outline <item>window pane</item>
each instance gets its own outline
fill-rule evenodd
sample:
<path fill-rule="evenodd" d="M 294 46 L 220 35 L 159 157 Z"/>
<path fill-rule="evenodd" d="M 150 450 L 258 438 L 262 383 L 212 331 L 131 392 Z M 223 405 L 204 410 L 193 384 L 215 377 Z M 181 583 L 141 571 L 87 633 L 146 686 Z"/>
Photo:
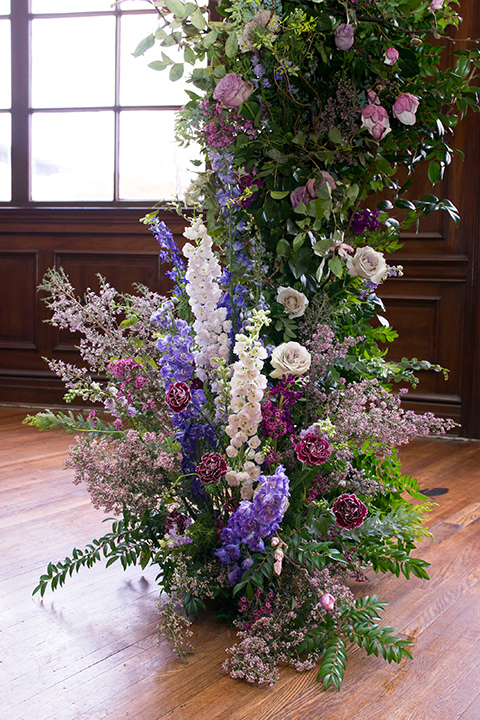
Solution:
<path fill-rule="evenodd" d="M 11 104 L 11 63 L 10 40 L 10 21 L 3 18 L 0 22 L 0 66 L 1 70 L 0 91 L 0 108 L 10 108 Z"/>
<path fill-rule="evenodd" d="M 115 29 L 115 17 L 100 17 L 41 19 L 32 21 L 32 107 L 88 107 L 114 105 Z"/>
<path fill-rule="evenodd" d="M 0 15 L 6 15 L 10 13 L 10 0 L 0 0 Z"/>
<path fill-rule="evenodd" d="M 113 0 L 31 0 L 31 13 L 63 13 L 97 11 L 112 11 Z"/>
<path fill-rule="evenodd" d="M 120 200 L 162 200 L 182 197 L 195 175 L 196 168 L 189 162 L 193 159 L 199 158 L 198 148 L 180 148 L 174 138 L 174 125 L 175 113 L 168 111 L 123 111 L 120 116 Z"/>
<path fill-rule="evenodd" d="M 11 119 L 9 113 L 0 113 L 0 201 L 11 201 Z"/>
<path fill-rule="evenodd" d="M 132 54 L 140 41 L 156 30 L 158 24 L 155 16 L 148 15 L 126 15 L 121 17 L 121 32 L 120 101 L 122 105 L 183 105 L 188 99 L 184 92 L 185 80 L 181 79 L 175 82 L 169 80 L 168 68 L 162 71 L 153 71 L 147 64 L 161 57 L 159 44 L 143 56 L 135 58 Z M 183 54 L 175 47 L 162 48 L 174 63 L 183 61 Z M 187 69 L 192 67 L 187 65 Z"/>
<path fill-rule="evenodd" d="M 31 130 L 32 146 L 32 201 L 111 201 L 113 197 L 113 184 L 114 116 L 113 112 L 46 113 L 33 113 Z"/>

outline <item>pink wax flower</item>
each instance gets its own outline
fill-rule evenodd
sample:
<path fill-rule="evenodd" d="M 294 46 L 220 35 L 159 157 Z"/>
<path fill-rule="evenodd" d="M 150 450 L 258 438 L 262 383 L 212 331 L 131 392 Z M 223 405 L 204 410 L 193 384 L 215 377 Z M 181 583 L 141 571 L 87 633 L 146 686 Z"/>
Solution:
<path fill-rule="evenodd" d="M 405 93 L 400 95 L 399 95 L 392 107 L 392 112 L 395 118 L 404 124 L 409 125 L 415 124 L 416 120 L 416 112 L 419 105 L 419 99 L 411 93 Z"/>
<path fill-rule="evenodd" d="M 346 51 L 350 49 L 354 43 L 354 29 L 353 25 L 349 24 L 341 23 L 337 28 L 334 33 L 335 44 L 337 49 L 341 50 Z"/>
<path fill-rule="evenodd" d="M 395 48 L 391 47 L 389 47 L 386 51 L 384 55 L 384 63 L 390 66 L 392 66 L 398 61 L 399 57 L 399 53 Z"/>
<path fill-rule="evenodd" d="M 214 99 L 219 101 L 225 108 L 237 108 L 243 103 L 247 101 L 253 91 L 254 87 L 252 83 L 246 83 L 238 73 L 227 73 L 217 84 L 213 93 Z"/>
<path fill-rule="evenodd" d="M 328 612 L 332 612 L 334 610 L 335 604 L 335 598 L 329 593 L 324 593 L 320 598 L 320 603 L 324 609 L 328 611 Z"/>
<path fill-rule="evenodd" d="M 389 116 L 386 110 L 380 105 L 371 103 L 362 110 L 362 126 L 367 128 L 374 139 L 377 141 L 381 140 L 390 130 Z"/>

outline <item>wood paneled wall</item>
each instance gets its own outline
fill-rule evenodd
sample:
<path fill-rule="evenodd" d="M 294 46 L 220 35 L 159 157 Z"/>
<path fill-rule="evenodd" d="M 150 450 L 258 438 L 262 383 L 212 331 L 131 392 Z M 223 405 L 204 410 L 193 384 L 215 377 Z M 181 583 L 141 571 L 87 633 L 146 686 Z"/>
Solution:
<path fill-rule="evenodd" d="M 443 181 L 432 188 L 438 197 L 451 199 L 460 210 L 462 221 L 459 229 L 442 213 L 435 213 L 422 222 L 418 233 L 406 233 L 404 246 L 390 261 L 404 266 L 404 277 L 389 279 L 381 289 L 389 320 L 400 334 L 388 353 L 391 358 L 416 357 L 450 368 L 449 380 L 431 372 L 422 372 L 420 385 L 409 394 L 406 405 L 417 410 L 428 410 L 451 417 L 461 424 L 458 434 L 480 438 L 480 280 L 480 256 L 478 250 L 480 230 L 480 113 L 470 113 L 456 130 L 455 146 L 465 153 L 465 161 L 456 155 Z M 95 273 L 101 273 L 119 290 L 128 291 L 134 281 L 165 292 L 156 244 L 149 230 L 139 222 L 143 209 L 80 210 L 0 208 L 0 403 L 50 405 L 60 402 L 63 394 L 62 386 L 48 371 L 42 356 L 72 359 L 72 343 L 42 321 L 48 316 L 35 290 L 45 271 L 53 265 L 63 266 L 80 293 L 89 285 L 95 287 Z M 474 3 L 463 0 L 462 7 L 463 24 L 458 34 L 462 37 L 480 37 L 480 14 L 475 12 Z M 412 198 L 433 193 L 421 172 L 413 183 Z M 183 230 L 179 217 L 173 214 L 165 219 L 176 236 Z"/>

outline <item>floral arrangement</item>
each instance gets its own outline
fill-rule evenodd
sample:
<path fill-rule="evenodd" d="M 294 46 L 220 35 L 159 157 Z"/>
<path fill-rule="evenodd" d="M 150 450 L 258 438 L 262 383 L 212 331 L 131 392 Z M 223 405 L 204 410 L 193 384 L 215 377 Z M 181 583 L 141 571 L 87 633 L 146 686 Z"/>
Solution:
<path fill-rule="evenodd" d="M 400 247 L 399 232 L 434 210 L 444 210 L 458 223 L 457 213 L 451 202 L 429 195 L 416 200 L 402 198 L 420 161 L 427 162 L 431 183 L 439 181 L 454 152 L 447 141 L 459 117 L 478 103 L 478 89 L 471 84 L 480 61 L 478 50 L 454 49 L 455 67 L 439 65 L 443 47 L 435 41 L 460 23 L 453 0 L 300 0 L 219 0 L 214 17 L 198 2 L 154 1 L 159 27 L 139 44 L 136 55 L 160 45 L 161 59 L 150 62 L 154 70 L 169 69 L 172 81 L 181 77 L 185 68 L 168 57 L 168 46 L 178 46 L 191 66 L 189 100 L 177 119 L 180 142 L 200 142 L 206 162 L 186 197 L 190 212 L 181 249 L 155 210 L 145 218 L 158 242 L 173 289 L 167 298 L 140 287 L 135 295 L 120 295 L 101 278 L 100 291 L 79 299 L 62 270 L 50 270 L 43 282 L 54 325 L 81 333 L 82 367 L 54 360 L 49 365 L 67 384 L 66 401 L 82 399 L 96 408 L 84 413 L 46 411 L 26 420 L 42 429 L 58 427 L 78 435 L 67 462 L 78 482 L 86 482 L 94 505 L 116 515 L 111 532 L 59 563 L 50 563 L 35 592 L 62 585 L 69 574 L 100 561 L 159 566 L 159 583 L 170 599 L 160 604 L 160 633 L 168 637 L 181 658 L 191 650 L 189 620 L 214 599 L 220 616 L 238 628 L 238 641 L 229 651 L 223 667 L 235 678 L 273 684 L 283 663 L 302 671 L 319 665 L 318 680 L 339 689 L 345 668 L 347 643 L 354 643 L 392 663 L 409 656 L 409 643 L 378 623 L 385 602 L 360 595 L 366 570 L 427 578 L 427 563 L 411 554 L 424 534 L 423 516 L 429 505 L 414 479 L 402 475 L 395 448 L 419 435 L 445 433 L 454 423 L 402 408 L 405 383 L 416 383 L 415 370 L 443 368 L 416 360 L 388 361 L 385 348 L 395 337 L 375 291 L 390 276 L 402 273 L 384 257 Z"/>

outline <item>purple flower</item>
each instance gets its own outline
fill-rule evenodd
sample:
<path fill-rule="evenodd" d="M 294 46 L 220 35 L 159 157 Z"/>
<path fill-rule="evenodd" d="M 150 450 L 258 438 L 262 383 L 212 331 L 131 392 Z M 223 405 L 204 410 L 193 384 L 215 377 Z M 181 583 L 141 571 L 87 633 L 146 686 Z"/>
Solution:
<path fill-rule="evenodd" d="M 183 382 L 178 382 L 171 385 L 166 393 L 165 400 L 169 408 L 175 413 L 179 413 L 185 410 L 191 400 L 191 395 L 190 390 L 187 384 Z"/>
<path fill-rule="evenodd" d="M 337 49 L 341 50 L 346 51 L 350 49 L 354 43 L 354 29 L 353 25 L 349 24 L 341 23 L 337 28 L 334 33 L 335 44 Z"/>
<path fill-rule="evenodd" d="M 200 464 L 196 466 L 196 471 L 201 481 L 206 484 L 207 483 L 216 482 L 226 475 L 227 469 L 227 465 L 223 457 L 217 453 L 207 453 L 202 456 Z"/>
<path fill-rule="evenodd" d="M 335 516 L 337 524 L 341 527 L 348 529 L 352 529 L 361 526 L 363 523 L 368 511 L 364 503 L 354 494 L 342 494 L 337 499 L 332 506 L 332 510 Z"/>
<path fill-rule="evenodd" d="M 229 73 L 221 78 L 215 88 L 213 95 L 214 99 L 220 101 L 225 108 L 237 108 L 243 103 L 247 101 L 254 89 L 252 84 L 245 82 L 239 74 L 235 73 Z"/>
<path fill-rule="evenodd" d="M 300 442 L 295 445 L 295 450 L 300 461 L 313 465 L 319 465 L 325 463 L 331 453 L 331 450 L 328 442 L 325 438 L 313 433 L 307 433 Z"/>

